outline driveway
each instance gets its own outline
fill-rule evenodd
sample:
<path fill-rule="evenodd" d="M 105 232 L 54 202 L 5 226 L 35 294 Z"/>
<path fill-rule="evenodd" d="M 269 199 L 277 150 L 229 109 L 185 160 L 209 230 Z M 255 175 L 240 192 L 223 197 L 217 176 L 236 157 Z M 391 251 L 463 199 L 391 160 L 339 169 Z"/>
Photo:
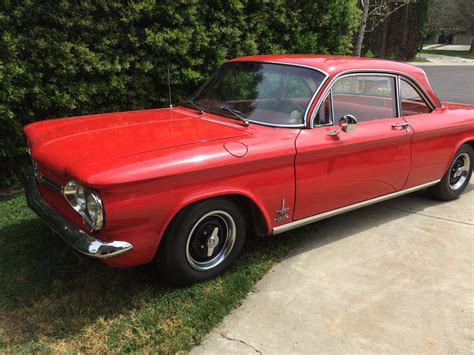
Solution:
<path fill-rule="evenodd" d="M 240 307 L 227 316 L 221 324 L 211 332 L 193 353 L 305 353 L 323 352 L 332 353 L 388 352 L 433 353 L 472 353 L 474 347 L 474 185 L 472 182 L 460 199 L 446 203 L 433 200 L 424 192 L 408 195 L 332 218 L 291 232 L 295 238 L 302 238 L 303 242 L 288 258 L 277 265 L 261 280 Z M 433 86 L 449 90 L 438 92 L 443 100 L 452 100 L 472 88 L 473 81 L 465 82 L 462 74 L 452 81 L 453 75 L 439 69 L 427 72 Z M 466 100 L 473 103 L 474 95 L 469 95 Z"/>
<path fill-rule="evenodd" d="M 460 199 L 447 203 L 433 201 L 424 193 L 413 194 L 329 219 L 294 233 L 299 239 L 303 233 L 306 241 L 285 260 L 279 264 L 260 281 L 241 307 L 229 315 L 192 353 L 295 353 L 329 352 L 334 353 L 388 352 L 433 353 L 470 353 L 473 349 L 473 287 L 474 185 L 470 184 Z"/>

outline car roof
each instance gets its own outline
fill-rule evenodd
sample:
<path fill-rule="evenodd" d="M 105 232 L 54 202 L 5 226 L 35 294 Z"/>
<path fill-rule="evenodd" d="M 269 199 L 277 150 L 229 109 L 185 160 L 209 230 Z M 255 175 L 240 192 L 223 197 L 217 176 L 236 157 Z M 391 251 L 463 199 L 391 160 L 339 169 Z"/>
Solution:
<path fill-rule="evenodd" d="M 248 61 L 271 62 L 306 66 L 321 70 L 333 76 L 345 71 L 354 70 L 377 70 L 398 71 L 413 76 L 424 73 L 421 69 L 405 63 L 375 58 L 360 57 L 344 56 L 326 55 L 298 54 L 280 54 L 276 55 L 261 55 L 238 57 L 230 61 Z"/>
<path fill-rule="evenodd" d="M 304 66 L 316 69 L 322 71 L 333 78 L 338 75 L 345 72 L 369 71 L 390 72 L 407 76 L 413 79 L 418 83 L 428 96 L 436 107 L 440 107 L 441 103 L 429 84 L 425 73 L 422 69 L 406 63 L 376 58 L 329 55 L 299 54 L 274 54 L 272 55 L 261 55 L 237 57 L 231 60 L 231 62 L 241 61 L 268 62 Z"/>

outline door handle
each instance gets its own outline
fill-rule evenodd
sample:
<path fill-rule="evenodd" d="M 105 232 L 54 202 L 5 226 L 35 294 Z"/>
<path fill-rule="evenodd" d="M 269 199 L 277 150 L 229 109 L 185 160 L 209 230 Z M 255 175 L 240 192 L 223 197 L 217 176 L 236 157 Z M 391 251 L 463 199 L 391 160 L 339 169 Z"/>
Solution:
<path fill-rule="evenodd" d="M 410 125 L 409 123 L 396 123 L 398 124 L 393 124 L 391 125 L 392 129 L 396 129 L 399 130 L 403 129 L 407 129 L 411 126 Z"/>

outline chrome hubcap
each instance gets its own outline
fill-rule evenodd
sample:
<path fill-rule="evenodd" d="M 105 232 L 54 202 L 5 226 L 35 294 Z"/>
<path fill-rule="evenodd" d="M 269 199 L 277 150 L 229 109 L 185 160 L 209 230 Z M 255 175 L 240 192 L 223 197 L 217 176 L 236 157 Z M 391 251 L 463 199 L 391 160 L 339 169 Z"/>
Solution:
<path fill-rule="evenodd" d="M 224 211 L 218 210 L 207 213 L 203 216 L 195 223 L 188 236 L 186 247 L 186 257 L 191 267 L 196 270 L 201 271 L 212 269 L 224 261 L 233 248 L 236 236 L 236 225 L 231 215 Z"/>
<path fill-rule="evenodd" d="M 462 187 L 466 181 L 468 177 L 470 170 L 470 156 L 466 153 L 461 153 L 454 161 L 450 169 L 449 184 L 450 189 L 456 190 Z"/>
<path fill-rule="evenodd" d="M 217 227 L 215 227 L 210 238 L 208 239 L 207 244 L 208 250 L 207 255 L 208 257 L 212 256 L 213 253 L 215 248 L 218 246 L 219 242 L 219 235 L 218 237 L 219 228 Z"/>

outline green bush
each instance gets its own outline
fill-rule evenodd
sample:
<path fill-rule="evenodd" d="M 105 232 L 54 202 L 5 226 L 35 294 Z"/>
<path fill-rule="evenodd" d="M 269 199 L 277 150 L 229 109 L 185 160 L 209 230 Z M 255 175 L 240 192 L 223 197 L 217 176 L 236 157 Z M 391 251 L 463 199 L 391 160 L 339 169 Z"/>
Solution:
<path fill-rule="evenodd" d="M 185 98 L 222 62 L 236 56 L 261 53 L 334 53 L 345 54 L 350 52 L 352 33 L 357 24 L 359 11 L 354 0 L 319 0 L 303 2 L 295 0 L 229 0 L 225 1 L 169 0 L 120 1 L 116 0 L 25 0 L 21 1 L 3 0 L 0 5 L 0 185 L 6 185 L 15 181 L 27 161 L 25 140 L 21 129 L 24 125 L 35 120 L 83 114 L 166 106 L 167 102 L 167 66 L 171 73 L 174 101 Z"/>

